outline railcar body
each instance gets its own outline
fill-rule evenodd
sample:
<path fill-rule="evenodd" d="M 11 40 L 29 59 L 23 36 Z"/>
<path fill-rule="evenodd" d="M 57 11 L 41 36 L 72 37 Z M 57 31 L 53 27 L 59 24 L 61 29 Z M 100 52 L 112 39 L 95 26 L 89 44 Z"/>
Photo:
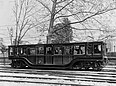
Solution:
<path fill-rule="evenodd" d="M 103 42 L 80 42 L 78 43 L 74 43 L 56 44 L 43 44 L 25 45 L 20 45 L 14 46 L 16 45 L 9 46 L 8 51 L 9 59 L 12 60 L 11 66 L 14 68 L 23 68 L 27 67 L 34 68 L 47 68 L 64 69 L 88 69 L 101 70 L 107 61 L 106 54 L 106 44 Z"/>

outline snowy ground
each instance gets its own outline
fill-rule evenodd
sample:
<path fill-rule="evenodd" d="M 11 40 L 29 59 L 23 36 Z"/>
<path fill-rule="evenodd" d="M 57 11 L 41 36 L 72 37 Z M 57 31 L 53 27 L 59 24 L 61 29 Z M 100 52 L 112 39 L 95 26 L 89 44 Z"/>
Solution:
<path fill-rule="evenodd" d="M 71 86 L 73 85 L 60 85 L 46 84 L 42 84 L 28 83 L 23 83 L 9 82 L 0 82 L 0 86 Z M 106 83 L 100 83 L 96 82 L 98 83 L 94 82 L 86 82 L 82 81 L 84 82 L 80 81 L 78 82 L 79 84 L 73 86 L 115 86 L 116 86 L 116 84 Z"/>
<path fill-rule="evenodd" d="M 66 83 L 68 84 L 66 85 L 58 84 L 60 85 L 56 84 L 48 84 L 34 83 L 19 82 L 10 82 L 2 81 L 2 78 L 7 79 L 5 80 L 10 79 L 14 79 L 16 78 L 2 77 L 0 78 L 1 82 L 0 80 L 0 86 L 73 86 L 69 84 L 73 84 L 71 83 L 73 82 L 69 81 L 68 82 L 63 80 L 63 79 L 57 81 L 55 80 L 50 80 L 53 81 L 55 83 L 56 82 L 57 84 L 57 82 L 61 83 L 59 82 Z M 116 83 L 111 83 L 103 82 L 99 82 L 85 81 L 80 81 L 76 80 L 74 83 L 73 81 L 74 85 L 75 86 L 116 86 Z M 4 75 L 9 76 L 23 76 L 32 77 L 36 77 L 36 75 L 29 74 L 27 74 L 13 73 L 9 74 L 11 73 L 4 73 L 0 72 L 0 75 L 6 76 Z M 55 76 L 43 75 L 37 75 L 37 76 L 41 77 L 39 76 L 47 78 L 53 77 Z M 32 81 L 44 82 L 44 80 L 42 79 L 32 79 Z M 106 68 L 107 70 L 107 68 L 111 70 L 116 70 L 115 67 L 116 69 L 116 67 L 110 66 Z M 22 80 L 22 78 L 19 78 L 19 80 Z M 46 80 L 46 82 L 49 82 L 49 80 Z M 26 80 L 26 79 L 27 78 L 23 79 Z M 55 77 L 57 78 L 56 75 Z M 114 78 L 115 80 L 115 77 Z"/>
<path fill-rule="evenodd" d="M 24 79 L 22 80 L 22 78 L 19 78 L 18 79 L 6 77 L 2 77 L 0 78 L 1 82 L 0 80 L 0 86 L 71 86 L 73 85 L 69 85 L 73 83 L 74 85 L 73 86 L 116 86 L 116 84 L 114 83 L 100 82 L 85 81 L 79 81 L 77 80 L 73 82 L 71 81 L 66 81 L 62 79 L 57 81 L 55 80 L 46 80 L 46 81 L 43 79 L 33 79 L 31 80 L 32 79 L 23 78 Z M 13 80 L 15 80 L 13 79 L 18 80 L 23 81 L 23 80 L 26 81 L 30 81 L 30 79 L 33 83 L 21 82 L 10 82 L 2 81 L 2 79 L 6 80 L 10 80 L 8 79 Z M 17 74 L 15 73 L 12 75 L 11 76 L 24 76 L 27 75 L 25 76 L 29 77 L 33 76 L 34 77 L 33 75 L 29 74 L 30 75 L 26 74 Z M 56 84 L 41 84 L 42 81 L 43 82 L 51 82 L 51 81 Z M 9 75 L 10 77 L 9 73 L 1 73 L 0 75 L 6 76 L 4 75 L 8 76 L 8 77 Z M 36 75 L 39 76 L 47 78 L 50 78 L 50 76 L 44 75 L 46 76 L 42 75 L 44 76 L 40 75 Z M 59 85 L 55 83 L 62 83 L 66 84 L 67 82 L 67 85 L 65 85 L 59 84 Z M 33 82 L 38 82 L 36 81 L 41 82 L 39 83 L 35 83 Z"/>

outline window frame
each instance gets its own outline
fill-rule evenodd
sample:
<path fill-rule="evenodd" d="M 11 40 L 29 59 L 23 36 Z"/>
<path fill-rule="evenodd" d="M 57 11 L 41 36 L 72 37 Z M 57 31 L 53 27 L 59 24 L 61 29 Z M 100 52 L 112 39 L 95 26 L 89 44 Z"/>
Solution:
<path fill-rule="evenodd" d="M 98 43 L 94 44 L 93 45 L 93 55 L 101 55 L 102 53 L 102 44 L 97 44 Z M 99 49 L 100 53 L 95 53 L 95 49 L 94 46 L 97 45 L 99 46 L 100 45 L 101 51 Z"/>
<path fill-rule="evenodd" d="M 45 50 L 44 46 L 36 46 L 36 55 L 44 55 L 45 54 Z M 43 48 L 43 52 L 42 50 L 43 53 L 40 53 L 40 52 L 39 48 Z M 38 54 L 38 52 L 39 52 L 39 53 Z"/>
<path fill-rule="evenodd" d="M 73 55 L 85 55 L 86 53 L 86 48 L 85 44 L 75 44 L 74 47 L 73 51 Z M 79 53 L 76 54 L 75 51 L 75 47 L 78 46 L 78 49 L 83 46 L 84 48 L 84 53 L 80 54 L 82 53 L 77 54 Z M 80 50 L 79 51 L 80 53 Z M 83 53 L 83 50 L 82 51 Z M 76 52 L 77 52 L 77 51 L 76 50 Z"/>
<path fill-rule="evenodd" d="M 9 54 L 10 56 L 14 56 L 14 47 L 9 47 Z M 11 52 L 11 49 L 12 49 L 12 52 Z M 12 53 L 12 54 L 11 54 Z"/>
<path fill-rule="evenodd" d="M 53 47 L 51 46 L 46 46 L 45 51 L 45 55 L 53 55 Z M 50 52 L 52 52 L 48 54 L 49 47 L 50 48 L 51 48 Z"/>
<path fill-rule="evenodd" d="M 55 46 L 54 47 L 54 55 L 61 55 L 63 54 L 63 51 L 62 46 L 57 45 Z M 61 51 L 61 53 L 59 51 L 58 54 L 55 53 L 56 48 L 59 48 L 58 52 L 60 49 Z"/>
<path fill-rule="evenodd" d="M 36 55 L 36 48 L 34 47 L 29 47 L 28 50 L 28 54 L 29 56 Z M 31 49 L 33 49 L 35 51 L 34 54 L 31 54 Z"/>
<path fill-rule="evenodd" d="M 73 53 L 73 45 L 64 45 L 63 48 L 63 53 L 61 54 L 65 55 L 72 55 Z M 66 47 L 68 47 L 67 50 L 69 47 L 69 51 L 68 54 L 66 54 Z"/>

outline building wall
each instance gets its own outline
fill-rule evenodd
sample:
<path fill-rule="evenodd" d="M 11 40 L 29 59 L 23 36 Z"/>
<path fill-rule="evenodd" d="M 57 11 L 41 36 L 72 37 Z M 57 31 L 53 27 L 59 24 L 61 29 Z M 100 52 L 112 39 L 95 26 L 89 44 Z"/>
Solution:
<path fill-rule="evenodd" d="M 106 41 L 108 50 L 108 52 L 116 52 L 116 38 L 112 38 L 110 39 L 109 39 Z"/>

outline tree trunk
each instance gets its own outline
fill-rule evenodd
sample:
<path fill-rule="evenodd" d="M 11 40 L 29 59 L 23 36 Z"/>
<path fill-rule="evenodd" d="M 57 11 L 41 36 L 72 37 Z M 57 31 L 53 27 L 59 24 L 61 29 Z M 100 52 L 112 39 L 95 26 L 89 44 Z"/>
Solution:
<path fill-rule="evenodd" d="M 51 43 L 51 37 L 52 33 L 51 33 L 53 30 L 54 20 L 56 9 L 57 0 L 54 0 L 53 3 L 52 7 L 51 16 L 49 27 L 47 39 L 47 44 L 50 43 Z"/>

